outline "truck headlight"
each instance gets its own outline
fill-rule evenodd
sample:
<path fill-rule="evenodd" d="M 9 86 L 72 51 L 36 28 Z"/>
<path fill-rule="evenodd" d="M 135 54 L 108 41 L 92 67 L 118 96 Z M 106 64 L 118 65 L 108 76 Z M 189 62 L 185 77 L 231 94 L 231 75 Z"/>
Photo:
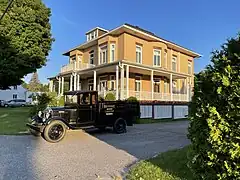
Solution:
<path fill-rule="evenodd" d="M 42 111 L 39 111 L 38 114 L 39 117 L 42 118 L 42 113 L 43 115 Z"/>
<path fill-rule="evenodd" d="M 48 111 L 46 114 L 46 119 L 49 119 L 51 115 L 50 111 L 49 113 Z"/>

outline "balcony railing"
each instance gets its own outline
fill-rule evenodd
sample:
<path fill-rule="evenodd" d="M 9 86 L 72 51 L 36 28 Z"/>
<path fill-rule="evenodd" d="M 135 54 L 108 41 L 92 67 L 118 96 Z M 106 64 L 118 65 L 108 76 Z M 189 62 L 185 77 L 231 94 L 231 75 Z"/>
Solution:
<path fill-rule="evenodd" d="M 165 101 L 183 101 L 188 102 L 189 100 L 187 94 L 183 94 L 177 93 L 179 94 L 174 93 L 173 92 L 172 97 L 170 93 L 160 93 L 154 92 L 152 96 L 152 92 L 146 91 L 133 91 L 129 90 L 128 93 L 128 97 L 132 96 L 135 97 L 139 100 L 148 100 Z M 102 95 L 100 96 L 105 97 L 107 93 L 113 93 L 117 98 L 116 93 L 116 91 L 110 91 L 104 90 L 106 91 L 99 91 L 99 95 Z M 122 94 L 122 99 L 127 99 L 127 91 L 125 90 L 121 91 L 120 89 L 119 92 L 119 97 L 121 97 L 121 92 Z"/>
<path fill-rule="evenodd" d="M 75 71 L 86 69 L 94 67 L 96 65 L 91 64 L 78 62 L 73 62 L 75 63 L 72 63 L 62 66 L 61 71 L 61 73 Z"/>

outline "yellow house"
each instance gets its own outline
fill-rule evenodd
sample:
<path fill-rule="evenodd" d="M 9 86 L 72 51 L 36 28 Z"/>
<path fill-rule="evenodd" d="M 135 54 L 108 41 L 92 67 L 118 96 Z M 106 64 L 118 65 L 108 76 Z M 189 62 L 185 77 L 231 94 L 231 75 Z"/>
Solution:
<path fill-rule="evenodd" d="M 61 68 L 60 73 L 55 77 L 49 78 L 50 82 L 50 91 L 57 91 L 60 96 L 65 90 L 98 90 L 100 95 L 103 96 L 110 92 L 115 94 L 117 99 L 125 99 L 131 96 L 134 96 L 141 100 L 176 101 L 190 101 L 191 93 L 194 78 L 194 58 L 200 57 L 199 54 L 181 46 L 167 40 L 161 38 L 150 32 L 133 25 L 128 24 L 124 24 L 110 31 L 97 27 L 91 30 L 86 33 L 86 42 L 62 54 L 69 57 L 69 63 Z M 67 81 L 68 89 L 64 85 Z"/>

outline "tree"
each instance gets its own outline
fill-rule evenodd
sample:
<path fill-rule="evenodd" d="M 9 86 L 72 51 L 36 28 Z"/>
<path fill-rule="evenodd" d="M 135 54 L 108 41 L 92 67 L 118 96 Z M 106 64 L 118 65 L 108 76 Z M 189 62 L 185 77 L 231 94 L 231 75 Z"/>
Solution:
<path fill-rule="evenodd" d="M 196 75 L 197 82 L 195 80 L 194 94 L 190 108 L 190 124 L 188 136 L 192 142 L 191 149 L 189 156 L 189 164 L 197 179 L 215 180 L 216 179 L 240 179 L 240 97 L 240 35 L 237 36 L 239 37 L 230 39 L 222 46 L 220 50 L 214 51 L 211 60 L 213 64 L 208 66 L 205 70 Z"/>
<path fill-rule="evenodd" d="M 18 0 L 13 3 L 11 7 L 0 23 L 0 89 L 5 89 L 13 85 L 17 85 L 22 83 L 22 78 L 26 75 L 34 72 L 38 69 L 45 65 L 49 51 L 50 51 L 53 40 L 51 33 L 51 28 L 49 20 L 51 13 L 50 9 L 45 6 L 41 0 Z M 3 12 L 7 5 L 8 0 L 0 0 L 0 12 Z"/>
<path fill-rule="evenodd" d="M 42 87 L 42 85 L 39 80 L 38 77 L 38 76 L 37 72 L 34 72 L 28 85 L 28 90 L 32 92 L 37 92 L 41 91 Z"/>

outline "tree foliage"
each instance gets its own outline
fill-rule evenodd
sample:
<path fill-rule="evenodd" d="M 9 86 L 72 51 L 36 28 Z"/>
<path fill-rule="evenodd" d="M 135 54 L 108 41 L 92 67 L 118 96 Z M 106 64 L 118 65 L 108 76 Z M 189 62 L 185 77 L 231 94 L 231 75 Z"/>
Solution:
<path fill-rule="evenodd" d="M 0 89 L 5 89 L 9 87 L 9 86 L 21 84 L 21 79 L 26 75 L 35 71 L 45 65 L 49 51 L 51 50 L 51 46 L 53 39 L 51 33 L 51 28 L 49 20 L 51 13 L 50 9 L 45 6 L 41 0 L 18 0 L 13 3 L 11 7 L 0 23 Z M 0 13 L 7 7 L 8 0 L 0 0 Z"/>
<path fill-rule="evenodd" d="M 27 87 L 28 87 L 28 90 L 32 92 L 40 92 L 42 87 L 42 85 L 39 80 L 37 72 L 34 72 Z"/>
<path fill-rule="evenodd" d="M 196 75 L 193 100 L 190 106 L 190 120 L 189 135 L 188 135 L 192 142 L 192 149 L 189 155 L 190 159 L 189 164 L 197 178 L 198 179 L 207 179 L 211 180 L 218 179 L 240 179 L 240 36 L 229 40 L 222 46 L 220 50 L 213 52 L 212 59 L 212 65 L 207 66 L 206 70 L 203 71 Z"/>

